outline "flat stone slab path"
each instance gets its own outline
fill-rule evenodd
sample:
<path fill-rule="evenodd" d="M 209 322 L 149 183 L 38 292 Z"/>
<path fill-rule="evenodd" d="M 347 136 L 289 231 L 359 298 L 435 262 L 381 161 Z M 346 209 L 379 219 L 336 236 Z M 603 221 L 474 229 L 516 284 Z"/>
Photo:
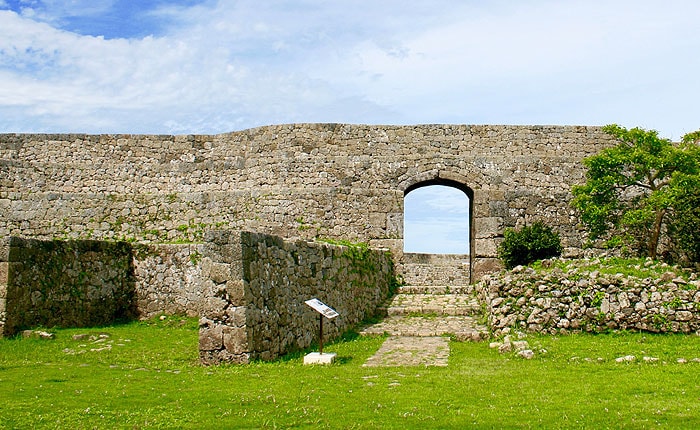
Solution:
<path fill-rule="evenodd" d="M 375 355 L 369 358 L 363 366 L 368 367 L 375 367 L 384 366 L 388 367 L 399 366 L 447 366 L 450 352 L 449 342 L 449 338 L 443 337 L 413 337 L 393 336 L 386 339 Z"/>
<path fill-rule="evenodd" d="M 487 338 L 487 328 L 477 323 L 473 317 L 465 316 L 443 316 L 439 317 L 429 316 L 421 316 L 400 315 L 387 317 L 379 322 L 363 328 L 359 331 L 361 335 L 382 335 L 387 334 L 392 336 L 432 337 L 449 335 L 454 337 L 458 341 L 479 341 Z"/>
<path fill-rule="evenodd" d="M 479 341 L 488 337 L 488 329 L 481 323 L 483 310 L 473 291 L 472 286 L 455 286 L 411 285 L 400 287 L 399 292 L 378 308 L 378 313 L 385 316 L 382 320 L 361 329 L 360 335 L 385 335 L 389 336 L 375 355 L 366 361 L 365 366 L 447 366 L 450 351 L 449 340 L 462 341 Z"/>

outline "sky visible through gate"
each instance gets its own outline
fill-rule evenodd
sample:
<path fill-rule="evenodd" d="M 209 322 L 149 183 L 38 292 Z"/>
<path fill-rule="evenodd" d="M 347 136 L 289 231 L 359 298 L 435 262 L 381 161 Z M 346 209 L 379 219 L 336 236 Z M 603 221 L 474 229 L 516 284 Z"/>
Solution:
<path fill-rule="evenodd" d="M 0 0 L 0 132 L 213 134 L 272 124 L 311 122 L 383 124 L 456 123 L 460 124 L 603 125 L 610 123 L 656 129 L 664 136 L 678 140 L 682 135 L 700 128 L 700 54 L 700 3 L 695 0 L 527 0 L 461 1 L 445 0 L 231 1 L 201 0 Z M 464 198 L 433 187 L 415 214 L 419 240 L 427 248 L 446 244 L 463 230 L 440 233 L 462 224 L 443 218 L 460 210 Z"/>
<path fill-rule="evenodd" d="M 469 254 L 469 200 L 466 194 L 460 190 L 446 186 L 435 185 L 415 189 L 406 195 L 404 201 L 404 252 L 464 254 Z"/>

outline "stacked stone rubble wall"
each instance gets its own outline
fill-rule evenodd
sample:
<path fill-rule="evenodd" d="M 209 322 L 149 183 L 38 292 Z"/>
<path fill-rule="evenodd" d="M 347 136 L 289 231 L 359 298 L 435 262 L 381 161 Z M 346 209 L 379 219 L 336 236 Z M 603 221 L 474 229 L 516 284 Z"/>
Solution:
<path fill-rule="evenodd" d="M 244 232 L 237 234 L 216 233 L 217 237 L 208 242 L 228 247 L 229 251 L 222 253 L 213 249 L 205 254 L 213 290 L 219 292 L 200 320 L 200 355 L 203 363 L 235 362 L 244 363 L 254 359 L 270 360 L 289 352 L 305 348 L 318 341 L 319 315 L 303 302 L 312 298 L 317 298 L 338 311 L 340 316 L 324 324 L 324 339 L 332 340 L 373 314 L 376 309 L 388 296 L 393 274 L 393 264 L 390 255 L 385 251 L 342 246 L 298 240 L 291 241 L 265 234 Z"/>
<path fill-rule="evenodd" d="M 205 243 L 195 244 L 140 244 L 134 245 L 134 263 L 136 302 L 140 319 L 147 319 L 159 314 L 174 314 L 198 317 L 204 310 L 207 298 L 213 294 L 202 273 L 207 267 L 203 263 L 203 256 L 207 247 Z"/>
<path fill-rule="evenodd" d="M 515 330 L 527 332 L 548 333 L 585 331 L 590 332 L 601 332 L 609 330 L 629 330 L 655 332 L 692 333 L 700 331 L 700 280 L 685 280 L 670 273 L 659 278 L 631 279 L 623 275 L 601 275 L 596 272 L 584 277 L 555 271 L 543 277 L 532 270 L 519 267 L 505 276 L 486 275 L 476 287 L 481 299 L 487 305 L 490 327 L 494 335 L 503 335 Z"/>
<path fill-rule="evenodd" d="M 135 286 L 131 247 L 125 243 L 111 243 L 92 241 L 71 241 L 67 242 L 31 240 L 11 237 L 3 240 L 0 249 L 0 335 L 11 336 L 23 329 L 39 326 L 51 327 L 55 326 L 74 327 L 104 325 L 120 319 L 128 319 L 136 316 L 136 305 L 134 299 Z"/>

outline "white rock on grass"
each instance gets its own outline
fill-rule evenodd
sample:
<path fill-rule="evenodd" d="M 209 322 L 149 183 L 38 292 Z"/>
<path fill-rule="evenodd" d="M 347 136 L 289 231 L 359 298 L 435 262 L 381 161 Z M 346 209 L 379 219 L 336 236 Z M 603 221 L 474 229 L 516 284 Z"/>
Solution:
<path fill-rule="evenodd" d="M 627 356 L 615 358 L 617 359 L 615 361 L 619 363 L 626 362 L 630 362 L 635 361 L 636 357 L 632 355 L 627 355 Z"/>
<path fill-rule="evenodd" d="M 519 356 L 525 359 L 531 359 L 534 357 L 534 353 L 533 351 L 529 349 L 526 349 L 519 352 L 518 351 L 518 356 Z"/>
<path fill-rule="evenodd" d="M 515 341 L 511 343 L 513 344 L 512 345 L 516 352 L 517 351 L 523 351 L 529 349 L 529 345 L 527 341 Z"/>

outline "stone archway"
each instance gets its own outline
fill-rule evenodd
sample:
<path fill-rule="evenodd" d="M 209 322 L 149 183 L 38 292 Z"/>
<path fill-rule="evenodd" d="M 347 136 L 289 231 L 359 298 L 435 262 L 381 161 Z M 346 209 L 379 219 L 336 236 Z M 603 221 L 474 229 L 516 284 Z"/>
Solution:
<path fill-rule="evenodd" d="M 444 180 L 438 179 L 415 184 L 404 191 L 404 252 L 425 252 L 445 254 L 471 254 L 471 227 L 473 191 L 468 187 L 456 181 Z M 457 234 L 454 235 L 465 240 L 465 243 L 453 244 L 450 246 L 428 246 L 433 251 L 417 250 L 409 250 L 407 244 L 409 236 L 416 237 L 415 232 L 408 228 L 408 199 L 409 195 L 415 196 L 417 190 L 428 191 L 429 187 L 438 193 L 442 187 L 456 192 L 450 194 L 450 199 L 455 199 L 451 202 L 459 209 L 460 215 L 453 215 L 449 221 L 457 221 L 459 225 L 453 226 L 450 231 Z M 464 201 L 458 196 L 463 193 Z M 466 215 L 460 212 L 466 208 Z M 440 249 L 451 249 L 447 251 L 443 251 Z M 452 249 L 459 249 L 459 251 L 452 251 Z M 429 224 L 434 228 L 435 224 Z"/>
<path fill-rule="evenodd" d="M 466 227 L 468 231 L 468 252 L 464 254 L 431 254 L 404 252 L 401 261 L 400 268 L 405 281 L 413 284 L 432 285 L 443 283 L 453 285 L 468 284 L 472 283 L 472 262 L 474 254 L 474 224 L 473 219 L 474 209 L 474 191 L 462 181 L 442 177 L 436 175 L 431 178 L 420 177 L 406 185 L 404 189 L 404 198 L 411 192 L 421 188 L 433 186 L 443 186 L 456 189 L 464 193 L 468 200 L 468 222 Z M 405 230 L 402 236 L 405 241 Z"/>

